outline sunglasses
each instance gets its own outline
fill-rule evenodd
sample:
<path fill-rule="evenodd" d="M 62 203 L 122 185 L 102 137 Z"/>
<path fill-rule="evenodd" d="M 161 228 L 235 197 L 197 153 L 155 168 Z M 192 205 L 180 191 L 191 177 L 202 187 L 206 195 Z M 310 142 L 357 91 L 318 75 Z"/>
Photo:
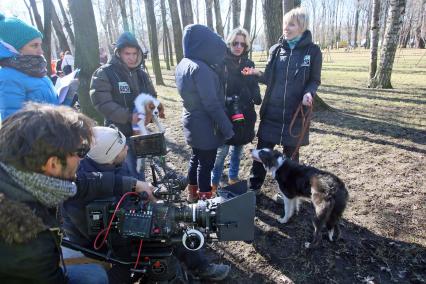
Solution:
<path fill-rule="evenodd" d="M 78 156 L 78 157 L 82 159 L 85 158 L 85 157 L 90 150 L 90 146 L 87 144 L 82 144 L 73 154 Z"/>
<path fill-rule="evenodd" d="M 232 42 L 232 46 L 234 47 L 241 46 L 242 48 L 246 48 L 247 47 L 246 43 L 242 42 Z"/>
<path fill-rule="evenodd" d="M 123 143 L 123 138 L 119 130 L 117 128 L 116 131 L 117 129 L 117 134 L 118 134 L 116 139 L 115 139 L 111 145 L 107 150 L 105 153 L 105 155 L 108 155 L 109 152 L 117 141 L 119 141 L 120 144 Z"/>

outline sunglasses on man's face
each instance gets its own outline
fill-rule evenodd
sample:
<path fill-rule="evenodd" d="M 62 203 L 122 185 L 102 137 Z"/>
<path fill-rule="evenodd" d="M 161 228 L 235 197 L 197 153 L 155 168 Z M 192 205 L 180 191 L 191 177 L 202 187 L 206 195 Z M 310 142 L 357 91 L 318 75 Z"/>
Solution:
<path fill-rule="evenodd" d="M 73 154 L 78 156 L 78 157 L 82 159 L 85 158 L 85 157 L 90 150 L 90 146 L 87 144 L 82 144 Z"/>
<path fill-rule="evenodd" d="M 232 46 L 234 47 L 241 46 L 242 48 L 246 48 L 247 47 L 246 43 L 242 42 L 232 42 Z"/>

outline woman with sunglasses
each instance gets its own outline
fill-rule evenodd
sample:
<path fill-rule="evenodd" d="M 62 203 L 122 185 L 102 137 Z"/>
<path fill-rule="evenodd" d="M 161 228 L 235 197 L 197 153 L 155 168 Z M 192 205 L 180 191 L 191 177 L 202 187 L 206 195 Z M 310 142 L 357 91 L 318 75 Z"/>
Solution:
<path fill-rule="evenodd" d="M 308 15 L 302 8 L 297 8 L 288 12 L 283 19 L 283 34 L 278 43 L 270 48 L 268 62 L 264 72 L 253 69 L 245 69 L 244 75 L 258 75 L 259 81 L 267 85 L 263 102 L 260 111 L 260 119 L 257 149 L 264 148 L 272 149 L 277 145 L 282 145 L 284 154 L 288 159 L 294 155 L 294 161 L 299 161 L 299 152 L 296 147 L 299 139 L 290 135 L 290 123 L 301 102 L 305 108 L 311 106 L 321 80 L 322 56 L 320 48 L 312 42 L 312 34 L 308 29 Z M 249 188 L 259 193 L 265 178 L 265 169 L 261 163 L 253 161 L 249 183 Z M 296 134 L 301 133 L 302 125 L 302 119 L 299 114 L 293 125 L 292 133 Z M 309 128 L 301 141 L 302 146 L 309 144 Z"/>
<path fill-rule="evenodd" d="M 248 58 L 248 53 L 250 49 L 250 37 L 247 31 L 242 28 L 236 28 L 229 35 L 226 42 L 228 47 L 223 66 L 224 74 L 223 82 L 224 80 L 227 112 L 233 124 L 235 136 L 218 149 L 214 167 L 212 171 L 212 191 L 216 190 L 220 182 L 224 166 L 225 159 L 230 150 L 230 161 L 228 177 L 228 183 L 233 184 L 237 182 L 240 162 L 243 146 L 251 142 L 255 135 L 254 131 L 256 116 L 254 105 L 259 105 L 261 102 L 260 89 L 256 78 L 252 76 L 242 76 L 242 70 L 255 67 L 254 63 Z"/>

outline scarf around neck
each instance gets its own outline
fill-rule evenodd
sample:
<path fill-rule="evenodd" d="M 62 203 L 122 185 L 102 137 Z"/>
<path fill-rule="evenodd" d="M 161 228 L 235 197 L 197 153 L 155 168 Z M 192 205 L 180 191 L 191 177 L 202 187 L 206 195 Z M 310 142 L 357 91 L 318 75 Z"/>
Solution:
<path fill-rule="evenodd" d="M 8 173 L 11 179 L 15 182 L 27 192 L 33 196 L 41 203 L 49 208 L 53 208 L 65 200 L 75 195 L 77 191 L 77 187 L 74 182 L 63 180 L 37 173 L 21 171 L 12 166 L 0 162 L 0 167 Z"/>
<path fill-rule="evenodd" d="M 7 58 L 0 61 L 0 66 L 13 68 L 32 77 L 36 77 L 41 78 L 47 75 L 47 62 L 43 56 L 35 55 L 18 55 L 16 56 Z"/>

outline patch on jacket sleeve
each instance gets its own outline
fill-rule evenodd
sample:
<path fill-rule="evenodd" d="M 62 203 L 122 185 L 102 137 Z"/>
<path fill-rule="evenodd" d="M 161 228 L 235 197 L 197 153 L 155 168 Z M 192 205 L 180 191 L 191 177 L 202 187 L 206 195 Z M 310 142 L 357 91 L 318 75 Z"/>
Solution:
<path fill-rule="evenodd" d="M 118 82 L 118 87 L 120 95 L 121 94 L 131 94 L 130 86 L 129 86 L 127 82 Z"/>
<path fill-rule="evenodd" d="M 1 240 L 8 244 L 18 243 L 25 243 L 36 238 L 37 234 L 47 229 L 47 228 L 39 217 L 35 215 L 31 209 L 25 204 L 7 198 L 2 194 L 0 192 L 0 240 Z"/>

